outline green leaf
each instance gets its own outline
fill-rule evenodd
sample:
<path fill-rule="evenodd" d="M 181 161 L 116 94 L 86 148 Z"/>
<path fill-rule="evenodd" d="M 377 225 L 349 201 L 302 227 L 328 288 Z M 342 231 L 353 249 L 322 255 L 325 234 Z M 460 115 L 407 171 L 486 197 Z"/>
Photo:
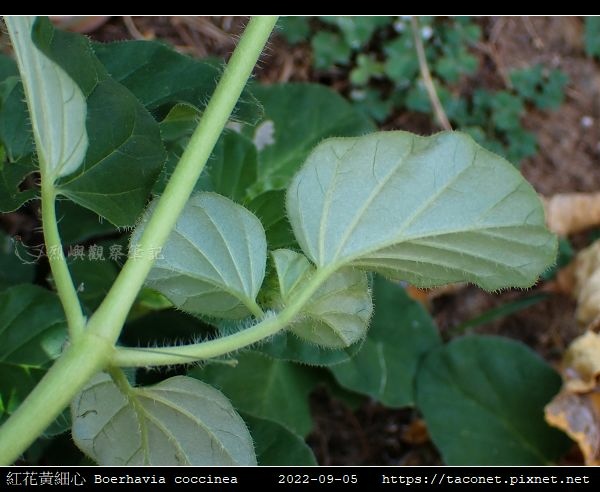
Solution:
<path fill-rule="evenodd" d="M 28 201 L 36 197 L 35 189 L 21 189 L 21 184 L 36 168 L 32 160 L 33 143 L 26 105 L 24 99 L 23 89 L 18 77 L 11 76 L 0 83 L 0 212 L 10 212 L 19 208 Z M 12 69 L 16 70 L 16 65 L 11 61 L 5 69 L 7 73 L 12 73 Z"/>
<path fill-rule="evenodd" d="M 359 54 L 356 59 L 356 66 L 350 73 L 350 80 L 352 84 L 362 86 L 367 84 L 372 77 L 381 77 L 384 72 L 384 67 L 382 63 L 376 60 L 374 55 Z"/>
<path fill-rule="evenodd" d="M 273 125 L 273 143 L 264 145 L 259 151 L 259 181 L 256 191 L 260 192 L 275 189 L 285 189 L 312 149 L 325 138 L 333 136 L 350 136 L 359 135 L 375 130 L 373 123 L 362 113 L 354 108 L 337 93 L 323 86 L 314 84 L 281 84 L 268 86 L 254 86 L 253 92 L 264 107 L 264 117 L 254 129 L 248 129 L 247 132 L 256 134 L 267 125 Z"/>
<path fill-rule="evenodd" d="M 358 342 L 365 336 L 372 311 L 372 302 L 366 274 L 357 270 L 343 269 L 331 275 L 304 306 L 299 316 L 288 329 L 302 339 L 319 346 L 330 348 L 345 348 Z M 304 255 L 288 250 L 277 250 L 272 253 L 279 283 L 282 307 L 292 303 L 298 292 L 313 273 L 314 269 Z"/>
<path fill-rule="evenodd" d="M 600 18 L 595 16 L 585 16 L 585 31 L 584 35 L 585 49 L 588 56 L 595 56 L 600 58 Z"/>
<path fill-rule="evenodd" d="M 543 207 L 535 192 L 510 163 L 478 146 L 469 136 L 455 132 L 445 132 L 429 137 L 420 137 L 404 132 L 387 132 L 356 138 L 326 140 L 315 149 L 293 181 L 287 195 L 287 211 L 295 234 L 305 254 L 320 268 L 335 270 L 344 266 L 355 266 L 403 279 L 422 287 L 469 280 L 487 290 L 493 290 L 508 286 L 529 287 L 556 255 L 556 238 L 545 228 Z"/>
<path fill-rule="evenodd" d="M 52 292 L 33 285 L 19 285 L 0 292 L 0 419 L 14 412 L 24 399 L 44 375 L 51 364 L 60 354 L 66 338 L 66 323 L 60 301 Z"/>
<path fill-rule="evenodd" d="M 281 16 L 277 23 L 278 33 L 283 36 L 288 43 L 295 44 L 306 40 L 310 34 L 310 28 L 308 18 L 300 16 Z"/>
<path fill-rule="evenodd" d="M 385 43 L 383 48 L 386 55 L 384 69 L 387 76 L 401 86 L 405 86 L 415 80 L 419 71 L 419 65 L 411 33 L 409 27 L 408 31 L 402 34 L 392 41 Z"/>
<path fill-rule="evenodd" d="M 351 48 L 342 37 L 335 33 L 324 31 L 319 31 L 311 38 L 311 45 L 313 52 L 313 64 L 314 68 L 324 70 L 331 68 L 336 64 L 345 65 L 349 63 L 352 52 Z"/>
<path fill-rule="evenodd" d="M 9 162 L 16 162 L 33 153 L 34 149 L 32 131 L 24 95 L 23 88 L 18 77 L 11 77 L 0 83 L 0 141 L 3 145 Z"/>
<path fill-rule="evenodd" d="M 498 319 L 502 319 L 538 303 L 549 298 L 549 294 L 543 293 L 529 296 L 518 299 L 514 301 L 507 302 L 497 307 L 490 309 L 479 315 L 451 328 L 448 332 L 449 335 L 454 336 L 465 333 L 475 327 L 490 323 Z"/>
<path fill-rule="evenodd" d="M 333 349 L 329 347 L 322 347 L 301 339 L 296 335 L 288 331 L 283 331 L 270 338 L 264 343 L 256 348 L 256 350 L 272 358 L 315 366 L 331 366 L 349 360 L 357 354 L 361 347 L 363 339 L 347 347 L 337 349 Z"/>
<path fill-rule="evenodd" d="M 355 89 L 349 94 L 353 102 L 353 106 L 363 113 L 373 118 L 378 122 L 382 122 L 388 118 L 394 106 L 394 102 L 390 98 L 384 97 L 378 89 L 364 88 L 366 89 Z"/>
<path fill-rule="evenodd" d="M 148 276 L 146 284 L 166 296 L 177 307 L 191 313 L 226 318 L 243 318 L 260 310 L 256 304 L 256 298 L 265 275 L 266 253 L 266 237 L 260 221 L 248 210 L 226 198 L 213 193 L 199 193 L 190 198 Z M 153 202 L 132 235 L 132 250 L 134 254 L 142 233 L 157 202 Z"/>
<path fill-rule="evenodd" d="M 0 82 L 10 77 L 14 76 L 18 76 L 18 69 L 16 64 L 14 60 L 8 56 L 0 52 Z"/>
<path fill-rule="evenodd" d="M 387 406 L 398 407 L 413 405 L 415 400 L 414 387 L 418 366 L 425 354 L 440 345 L 441 341 L 433 320 L 420 304 L 410 298 L 405 292 L 403 288 L 380 277 L 376 277 L 373 286 L 373 296 L 375 300 L 375 313 L 366 338 L 359 352 L 350 360 L 330 368 L 338 383 L 345 388 L 371 397 Z"/>
<path fill-rule="evenodd" d="M 30 189 L 20 190 L 20 186 L 27 176 L 35 171 L 36 166 L 27 158 L 22 161 L 14 162 L 10 162 L 2 161 L 2 157 L 0 154 L 0 212 L 11 212 L 16 210 L 30 200 L 36 198 L 36 189 Z"/>
<path fill-rule="evenodd" d="M 343 34 L 347 44 L 354 49 L 357 50 L 367 43 L 373 35 L 377 28 L 386 26 L 390 23 L 391 18 L 387 16 L 323 16 L 319 19 L 338 27 Z"/>
<path fill-rule="evenodd" d="M 251 435 L 254 441 L 258 464 L 260 466 L 314 466 L 318 464 L 311 449 L 303 439 L 279 423 L 269 420 L 242 413 L 241 415 L 248 426 Z"/>
<path fill-rule="evenodd" d="M 308 278 L 313 272 L 313 267 L 305 256 L 290 250 L 283 249 L 279 249 L 272 252 L 271 254 L 277 275 L 280 295 L 283 303 L 288 303 L 293 296 L 293 291 L 306 282 Z"/>
<path fill-rule="evenodd" d="M 61 240 L 64 245 L 80 244 L 88 241 L 96 237 L 115 234 L 119 231 L 114 225 L 97 214 L 68 200 L 63 199 L 57 202 L 56 207 L 58 212 L 56 212 Z"/>
<path fill-rule="evenodd" d="M 212 329 L 195 317 L 183 312 L 172 309 L 166 309 L 149 313 L 134 319 L 130 319 L 126 324 L 119 340 L 123 344 L 127 346 L 155 346 L 176 345 L 183 340 L 187 341 L 203 339 L 214 333 Z"/>
<path fill-rule="evenodd" d="M 256 215 L 264 226 L 269 249 L 272 250 L 283 248 L 298 247 L 285 211 L 285 192 L 282 190 L 271 190 L 260 194 L 245 204 L 247 208 Z"/>
<path fill-rule="evenodd" d="M 173 377 L 149 387 L 128 387 L 125 395 L 107 374 L 101 373 L 93 378 L 72 402 L 73 438 L 77 446 L 100 465 L 192 465 L 196 466 L 255 465 L 256 460 L 250 435 L 243 421 L 225 397 L 215 389 L 195 379 L 182 376 Z"/>
<path fill-rule="evenodd" d="M 561 387 L 561 378 L 556 372 L 527 347 L 517 342 L 497 337 L 472 336 L 458 339 L 430 353 L 422 365 L 417 378 L 417 405 L 423 413 L 430 434 L 448 465 L 534 465 L 547 464 L 561 455 L 568 447 L 568 439 L 561 433 L 544 422 L 544 407 Z"/>
<path fill-rule="evenodd" d="M 180 103 L 173 106 L 159 124 L 162 138 L 166 142 L 170 142 L 177 141 L 184 138 L 189 138 L 199 121 L 200 115 L 200 111 L 196 108 L 188 104 Z"/>
<path fill-rule="evenodd" d="M 510 131 L 521 127 L 520 120 L 521 117 L 524 113 L 524 107 L 522 99 L 505 91 L 499 91 L 494 93 L 490 101 L 492 110 L 492 120 L 495 126 L 500 129 L 506 131 Z"/>
<path fill-rule="evenodd" d="M 29 106 L 37 153 L 42 173 L 53 180 L 70 174 L 77 170 L 82 163 L 88 147 L 88 137 L 86 130 L 87 107 L 84 94 L 80 88 L 61 67 L 46 56 L 33 44 L 31 36 L 35 17 L 25 17 L 7 16 L 5 19 L 18 63 Z"/>
<path fill-rule="evenodd" d="M 62 68 L 77 84 L 86 98 L 87 108 L 86 126 L 88 135 L 92 135 L 83 165 L 74 173 L 60 180 L 58 184 L 59 192 L 79 204 L 106 218 L 117 226 L 133 225 L 145 206 L 151 189 L 161 169 L 165 156 L 158 125 L 132 93 L 110 78 L 92 50 L 88 39 L 80 35 L 55 30 L 47 19 L 40 18 L 34 25 L 33 37 L 37 47 Z"/>
<path fill-rule="evenodd" d="M 221 365 L 210 365 L 202 369 L 193 369 L 188 374 L 204 381 L 219 389 L 230 399 L 237 410 L 257 417 L 271 420 L 279 423 L 301 436 L 305 436 L 312 430 L 312 421 L 307 399 L 315 384 L 314 378 L 308 370 L 290 362 L 271 359 L 261 354 L 249 351 L 239 354 L 236 358 L 238 362 L 236 367 Z"/>
<path fill-rule="evenodd" d="M 247 200 L 249 188 L 257 181 L 257 152 L 254 143 L 245 136 L 237 132 L 227 130 L 219 138 L 208 163 L 200 178 L 195 185 L 194 191 L 213 191 L 228 197 L 239 203 L 243 203 Z M 167 140 L 168 159 L 161 176 L 154 189 L 155 194 L 162 193 L 169 177 L 172 173 L 182 154 L 197 123 L 196 110 L 191 115 L 189 106 L 176 105 L 160 124 L 162 137 Z"/>
<path fill-rule="evenodd" d="M 247 196 L 248 190 L 257 180 L 257 155 L 256 148 L 250 139 L 238 133 L 230 131 L 223 134 L 216 145 L 208 165 L 208 173 L 212 186 L 212 190 L 222 195 L 226 196 L 239 203 L 243 203 Z"/>
<path fill-rule="evenodd" d="M 527 68 L 512 70 L 509 75 L 511 83 L 516 91 L 525 98 L 532 101 L 536 95 L 538 87 L 543 81 L 542 65 L 538 64 Z"/>
<path fill-rule="evenodd" d="M 536 95 L 534 101 L 537 107 L 541 109 L 549 109 L 553 110 L 558 108 L 563 103 L 565 95 L 565 87 L 569 82 L 569 78 L 567 74 L 560 70 L 552 70 L 548 75 L 547 79 L 543 85 L 540 93 Z"/>
<path fill-rule="evenodd" d="M 15 240 L 9 236 L 0 231 L 0 289 L 21 283 L 30 283 L 34 281 L 35 267 L 34 263 L 27 263 L 17 256 Z"/>
<path fill-rule="evenodd" d="M 151 41 L 126 41 L 106 44 L 94 43 L 93 47 L 97 57 L 112 77 L 132 92 L 145 107 L 154 113 L 161 112 L 177 103 L 186 103 L 202 110 L 209 100 L 221 75 L 221 70 L 212 63 L 195 59 L 181 54 L 161 42 Z M 247 88 L 243 93 L 233 113 L 233 118 L 243 122 L 255 123 L 261 116 L 261 109 Z"/>
<path fill-rule="evenodd" d="M 99 244 L 92 244 L 83 252 L 82 257 L 77 256 L 70 259 L 69 263 L 69 267 L 74 283 L 77 287 L 79 293 L 79 297 L 90 313 L 94 312 L 103 300 L 110 289 L 119 272 L 118 268 L 110 259 L 110 252 L 104 243 Z"/>

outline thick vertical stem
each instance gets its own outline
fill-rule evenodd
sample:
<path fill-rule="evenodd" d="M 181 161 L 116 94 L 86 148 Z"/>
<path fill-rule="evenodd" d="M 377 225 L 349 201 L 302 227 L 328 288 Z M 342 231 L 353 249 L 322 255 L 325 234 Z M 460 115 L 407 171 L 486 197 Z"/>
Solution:
<path fill-rule="evenodd" d="M 142 254 L 127 261 L 104 301 L 90 320 L 89 325 L 90 330 L 110 340 L 115 341 L 140 288 L 154 263 L 155 252 L 162 248 L 186 203 L 222 131 L 230 116 L 276 22 L 277 17 L 258 17 L 250 21 L 206 109 L 199 125 L 194 133 L 148 223 L 138 245 L 138 249 Z"/>

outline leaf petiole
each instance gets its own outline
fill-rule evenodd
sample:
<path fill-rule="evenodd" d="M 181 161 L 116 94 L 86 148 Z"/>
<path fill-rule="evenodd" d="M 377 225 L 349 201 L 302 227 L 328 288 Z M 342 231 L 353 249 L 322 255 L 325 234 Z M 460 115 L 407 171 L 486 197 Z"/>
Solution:
<path fill-rule="evenodd" d="M 165 347 L 157 349 L 147 348 L 128 348 L 120 347 L 115 350 L 111 363 L 116 366 L 125 367 L 138 367 L 183 364 L 214 358 L 230 353 L 258 342 L 276 334 L 287 327 L 294 319 L 322 284 L 335 272 L 335 268 L 324 268 L 316 271 L 298 292 L 290 304 L 274 316 L 267 316 L 260 322 L 252 327 L 224 337 L 205 342 L 173 347 Z"/>

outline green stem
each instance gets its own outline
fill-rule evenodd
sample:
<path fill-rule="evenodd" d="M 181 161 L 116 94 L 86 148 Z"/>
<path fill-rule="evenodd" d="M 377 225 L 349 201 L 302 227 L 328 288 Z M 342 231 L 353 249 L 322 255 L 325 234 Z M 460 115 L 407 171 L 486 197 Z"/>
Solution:
<path fill-rule="evenodd" d="M 201 121 L 193 135 L 151 217 L 138 244 L 141 254 L 127 261 L 115 282 L 104 300 L 89 322 L 89 330 L 113 342 L 117 340 L 128 313 L 154 262 L 156 252 L 162 248 L 192 192 L 197 181 L 222 131 L 230 116 L 276 22 L 277 17 L 258 17 L 250 21 L 205 111 Z"/>
<path fill-rule="evenodd" d="M 70 336 L 72 341 L 84 331 L 85 320 L 77 294 L 64 256 L 56 219 L 55 201 L 56 197 L 56 192 L 52 182 L 42 177 L 41 198 L 43 227 L 47 257 L 50 265 L 55 285 L 65 312 Z"/>
<path fill-rule="evenodd" d="M 276 16 L 251 19 L 208 105 L 200 123 L 171 178 L 139 244 L 140 250 L 150 253 L 139 259 L 129 259 L 103 303 L 88 323 L 88 329 L 75 339 L 19 407 L 0 429 L 0 466 L 11 463 L 41 434 L 95 373 L 107 367 L 114 351 L 114 346 L 130 309 L 153 263 L 156 251 L 162 247 L 192 191 L 253 69 L 276 21 Z M 48 204 L 42 214 L 54 215 L 55 191 L 42 181 L 42 194 L 47 196 L 43 202 Z M 48 244 L 61 245 L 55 219 L 50 221 L 50 239 Z M 71 314 L 73 300 L 67 301 Z M 61 283 L 67 276 L 59 275 Z"/>
<path fill-rule="evenodd" d="M 256 319 L 261 319 L 263 318 L 265 314 L 261 307 L 260 306 L 256 301 L 255 299 L 247 299 L 244 303 L 245 305 L 251 313 Z"/>
<path fill-rule="evenodd" d="M 154 349 L 148 348 L 117 348 L 112 359 L 112 364 L 122 367 L 138 367 L 183 364 L 212 358 L 227 354 L 248 346 L 274 335 L 289 325 L 322 284 L 328 279 L 335 269 L 329 268 L 317 271 L 305 285 L 301 292 L 294 298 L 293 302 L 275 316 L 267 318 L 252 327 L 230 335 L 207 342 L 174 347 L 167 347 Z"/>
<path fill-rule="evenodd" d="M 61 411 L 68 405 L 75 395 L 91 377 L 106 366 L 114 348 L 105 341 L 90 334 L 86 333 L 73 342 L 41 380 L 35 388 L 0 429 L 0 466 L 8 465 L 15 461 L 54 420 Z"/>

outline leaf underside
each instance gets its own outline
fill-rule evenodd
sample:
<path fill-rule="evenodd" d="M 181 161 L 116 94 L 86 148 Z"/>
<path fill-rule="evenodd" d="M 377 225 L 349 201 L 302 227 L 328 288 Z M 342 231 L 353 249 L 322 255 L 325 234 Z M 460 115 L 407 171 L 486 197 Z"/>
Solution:
<path fill-rule="evenodd" d="M 287 210 L 294 233 L 305 254 L 320 268 L 339 268 L 343 266 L 355 266 L 405 280 L 422 287 L 462 281 L 472 282 L 487 290 L 495 290 L 507 286 L 530 287 L 556 254 L 556 238 L 545 228 L 543 207 L 535 192 L 510 163 L 478 146 L 469 136 L 456 132 L 445 132 L 429 137 L 420 137 L 404 132 L 381 132 L 362 137 L 326 140 L 311 153 L 303 167 L 295 176 L 287 194 Z"/>
<path fill-rule="evenodd" d="M 70 174 L 78 169 L 82 162 L 88 147 L 88 138 L 85 125 L 87 110 L 85 97 L 80 88 L 59 65 L 55 63 L 39 50 L 32 42 L 31 35 L 35 17 L 24 17 L 7 16 L 6 21 L 20 69 L 21 75 L 28 101 L 39 161 L 43 174 L 48 175 L 53 179 Z"/>
<path fill-rule="evenodd" d="M 366 334 L 373 307 L 366 274 L 358 270 L 350 269 L 343 269 L 332 274 L 303 307 L 297 320 L 290 325 L 289 330 L 302 339 L 319 346 L 331 348 L 344 348 L 359 342 Z M 289 250 L 279 250 L 272 253 L 278 277 L 281 299 L 284 306 L 292 303 L 304 284 L 313 273 L 314 268 L 303 255 Z"/>
<path fill-rule="evenodd" d="M 247 305 L 254 302 L 261 286 L 265 272 L 267 246 L 264 230 L 258 219 L 248 210 L 226 198 L 213 193 L 200 193 L 193 196 L 186 205 L 147 279 L 147 285 L 163 294 L 177 307 L 191 313 L 233 319 L 247 317 L 250 313 Z M 132 247 L 136 247 L 150 213 L 153 209 L 152 204 L 145 217 L 132 236 Z"/>
<path fill-rule="evenodd" d="M 73 435 L 76 444 L 89 456 L 101 465 L 200 465 L 209 466 L 232 465 L 256 465 L 256 460 L 251 437 L 243 421 L 225 397 L 217 390 L 193 378 L 177 376 L 150 387 L 131 388 L 125 397 L 107 374 L 101 373 L 92 379 L 72 403 Z"/>
<path fill-rule="evenodd" d="M 104 217 L 117 226 L 128 226 L 134 224 L 146 205 L 150 191 L 159 174 L 166 157 L 160 134 L 159 125 L 133 94 L 110 77 L 95 55 L 87 38 L 77 34 L 55 30 L 48 19 L 38 18 L 34 25 L 32 37 L 37 47 L 50 59 L 60 66 L 78 86 L 86 98 L 87 114 L 85 128 L 91 137 L 82 165 L 75 171 L 60 179 L 56 186 L 61 194 Z"/>

